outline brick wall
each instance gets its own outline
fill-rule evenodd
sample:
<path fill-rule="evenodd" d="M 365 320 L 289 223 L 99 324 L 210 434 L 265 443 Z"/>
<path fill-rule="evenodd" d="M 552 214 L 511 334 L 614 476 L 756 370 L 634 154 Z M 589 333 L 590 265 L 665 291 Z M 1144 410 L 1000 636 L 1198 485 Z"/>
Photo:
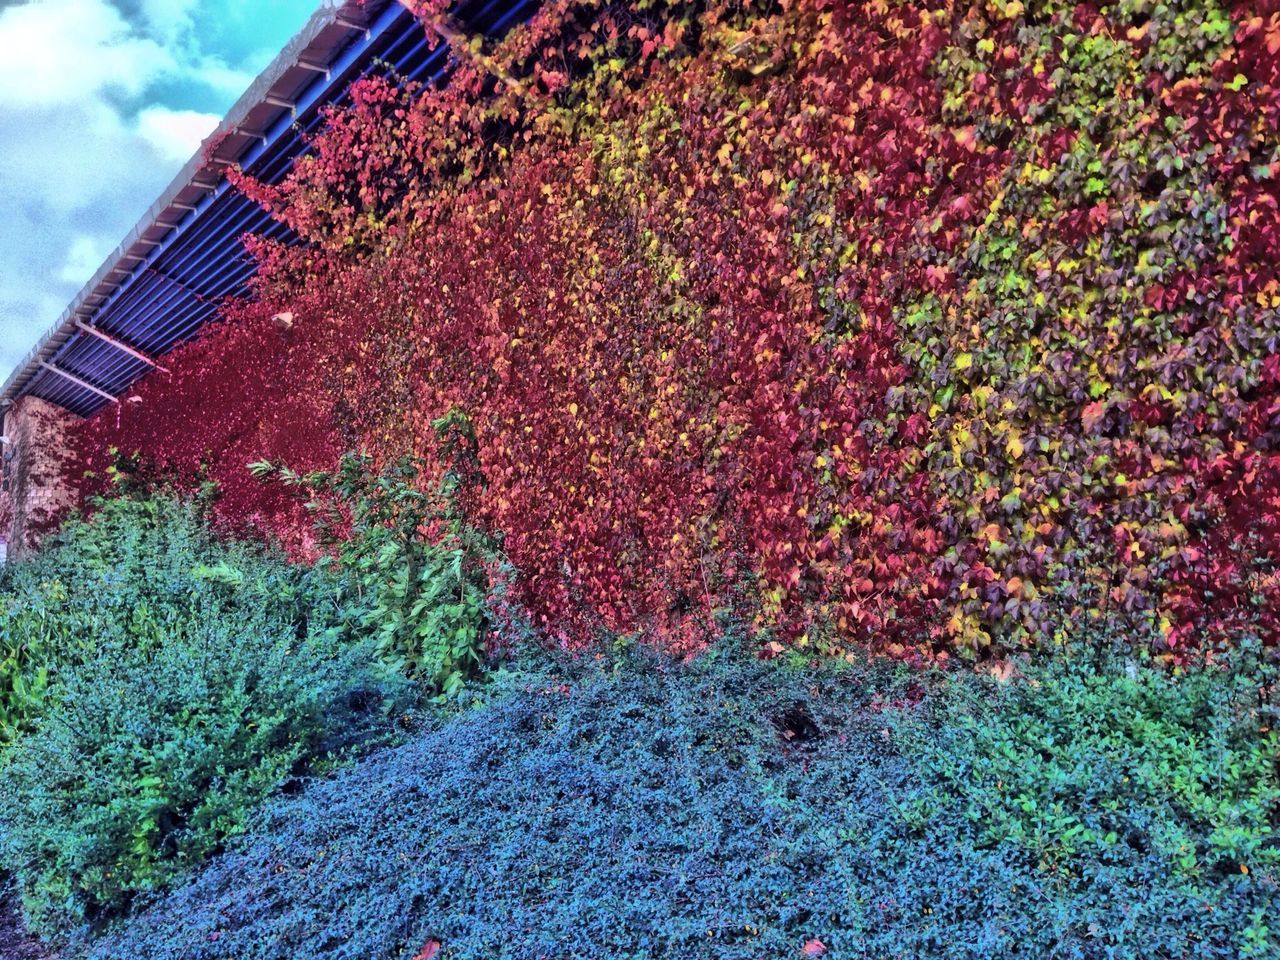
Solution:
<path fill-rule="evenodd" d="M 79 418 L 62 408 L 35 397 L 23 397 L 8 409 L 4 419 L 3 462 L 0 483 L 0 540 L 6 540 L 10 559 L 34 548 L 42 535 L 52 528 L 76 499 L 68 474 L 73 467 L 68 433 Z"/>

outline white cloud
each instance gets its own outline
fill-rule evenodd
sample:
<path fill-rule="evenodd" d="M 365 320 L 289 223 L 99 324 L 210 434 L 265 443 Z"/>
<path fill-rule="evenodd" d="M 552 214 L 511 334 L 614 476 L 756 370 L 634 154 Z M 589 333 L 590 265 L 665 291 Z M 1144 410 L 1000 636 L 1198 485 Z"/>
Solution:
<path fill-rule="evenodd" d="M 81 285 L 94 274 L 107 255 L 114 249 L 115 242 L 100 235 L 78 234 L 72 240 L 65 259 L 58 273 L 58 278 L 67 283 Z"/>
<path fill-rule="evenodd" d="M 238 98 L 250 85 L 256 77 L 255 73 L 229 66 L 219 57 L 202 57 L 191 69 L 191 76 L 214 91 L 229 95 L 231 99 Z"/>
<path fill-rule="evenodd" d="M 230 65 L 223 56 L 206 53 L 202 48 L 202 37 L 197 28 L 195 13 L 200 4 L 199 0 L 139 0 L 139 12 L 148 34 L 158 39 L 167 50 L 174 52 L 182 67 L 184 74 L 217 92 L 234 98 L 239 96 L 255 78 L 256 72 Z M 206 14 L 214 5 L 206 2 Z M 227 11 L 218 11 L 223 17 Z"/>
<path fill-rule="evenodd" d="M 158 76 L 177 69 L 172 57 L 156 40 L 135 34 L 119 12 L 103 0 L 44 0 L 7 7 L 0 12 L 0 38 L 5 54 L 0 60 L 0 104 L 7 108 L 42 107 L 68 104 L 108 92 L 136 97 Z"/>
<path fill-rule="evenodd" d="M 167 44 L 173 44 L 191 33 L 195 27 L 193 12 L 199 0 L 141 0 L 140 9 L 144 20 L 154 33 L 165 40 Z"/>
<path fill-rule="evenodd" d="M 151 106 L 142 110 L 137 119 L 137 130 L 141 137 L 155 149 L 164 159 L 184 163 L 193 156 L 204 140 L 217 126 L 221 118 L 217 115 L 188 110 L 176 110 L 163 106 Z"/>

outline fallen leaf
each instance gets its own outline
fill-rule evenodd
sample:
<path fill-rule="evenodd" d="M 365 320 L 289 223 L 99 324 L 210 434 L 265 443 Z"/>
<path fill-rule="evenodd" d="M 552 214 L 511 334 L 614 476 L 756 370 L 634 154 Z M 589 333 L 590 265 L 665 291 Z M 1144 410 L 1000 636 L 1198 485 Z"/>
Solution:
<path fill-rule="evenodd" d="M 825 953 L 827 949 L 826 945 L 819 938 L 811 938 L 804 943 L 802 950 L 804 954 L 810 956 L 819 956 Z"/>
<path fill-rule="evenodd" d="M 424 944 L 417 954 L 414 956 L 413 960 L 433 960 L 439 953 L 442 946 L 441 942 L 433 938 L 429 938 Z"/>

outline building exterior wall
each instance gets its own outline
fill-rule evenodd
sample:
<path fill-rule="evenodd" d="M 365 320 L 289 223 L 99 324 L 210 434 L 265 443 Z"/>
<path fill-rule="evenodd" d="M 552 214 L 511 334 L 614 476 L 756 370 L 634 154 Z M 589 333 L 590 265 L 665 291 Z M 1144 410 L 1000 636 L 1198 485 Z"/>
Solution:
<path fill-rule="evenodd" d="M 6 411 L 4 419 L 4 441 L 0 469 L 0 540 L 5 542 L 9 559 L 18 557 L 36 547 L 42 535 L 52 529 L 76 500 L 70 476 L 73 460 L 70 445 L 70 431 L 79 418 L 60 407 L 39 398 L 28 396 L 22 398 Z"/>

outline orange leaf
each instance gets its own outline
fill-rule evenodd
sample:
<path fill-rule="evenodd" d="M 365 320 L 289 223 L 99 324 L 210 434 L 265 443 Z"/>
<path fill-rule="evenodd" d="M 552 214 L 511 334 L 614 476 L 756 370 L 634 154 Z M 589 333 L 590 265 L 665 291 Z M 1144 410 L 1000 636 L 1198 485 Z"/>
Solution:
<path fill-rule="evenodd" d="M 1094 429 L 1106 412 L 1106 404 L 1101 401 L 1095 401 L 1085 406 L 1082 412 L 1082 423 L 1086 431 L 1092 433 Z"/>
<path fill-rule="evenodd" d="M 433 960 L 439 953 L 442 947 L 441 942 L 433 938 L 429 938 L 412 960 Z"/>
<path fill-rule="evenodd" d="M 827 949 L 826 945 L 819 938 L 811 938 L 805 942 L 802 949 L 804 954 L 810 956 L 819 956 L 825 953 Z"/>

